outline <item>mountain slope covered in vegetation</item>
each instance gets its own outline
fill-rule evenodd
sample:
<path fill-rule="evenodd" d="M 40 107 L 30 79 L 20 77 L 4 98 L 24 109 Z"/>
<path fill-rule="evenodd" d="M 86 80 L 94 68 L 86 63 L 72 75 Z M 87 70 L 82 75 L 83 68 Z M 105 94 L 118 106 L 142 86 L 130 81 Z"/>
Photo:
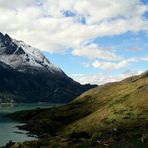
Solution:
<path fill-rule="evenodd" d="M 56 145 L 65 147 L 74 146 L 95 147 L 99 146 L 106 147 L 104 146 L 133 148 L 148 147 L 148 71 L 138 76 L 134 76 L 121 81 L 120 82 L 110 83 L 94 88 L 84 93 L 72 102 L 66 105 L 57 108 L 49 109 L 40 109 L 29 111 L 24 111 L 15 113 L 11 115 L 12 118 L 28 123 L 20 128 L 28 130 L 32 133 L 37 135 L 41 138 L 43 138 L 41 141 L 28 143 L 23 143 L 26 145 L 48 145 L 52 146 Z M 46 143 L 43 139 L 47 138 Z"/>

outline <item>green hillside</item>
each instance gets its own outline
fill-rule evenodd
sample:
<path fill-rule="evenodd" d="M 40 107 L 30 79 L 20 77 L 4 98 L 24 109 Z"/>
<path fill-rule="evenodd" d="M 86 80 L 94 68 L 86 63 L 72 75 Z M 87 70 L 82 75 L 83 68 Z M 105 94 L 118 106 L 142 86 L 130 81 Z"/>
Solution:
<path fill-rule="evenodd" d="M 25 146 L 38 145 L 50 145 L 51 148 L 55 146 L 60 147 L 105 147 L 136 148 L 144 148 L 148 147 L 148 71 L 141 75 L 128 78 L 122 81 L 113 83 L 109 83 L 92 89 L 84 93 L 69 104 L 61 107 L 50 109 L 37 109 L 32 111 L 28 111 L 18 112 L 11 115 L 12 118 L 28 123 L 20 128 L 29 130 L 31 133 L 36 134 L 42 139 L 41 141 L 28 143 L 24 143 Z"/>

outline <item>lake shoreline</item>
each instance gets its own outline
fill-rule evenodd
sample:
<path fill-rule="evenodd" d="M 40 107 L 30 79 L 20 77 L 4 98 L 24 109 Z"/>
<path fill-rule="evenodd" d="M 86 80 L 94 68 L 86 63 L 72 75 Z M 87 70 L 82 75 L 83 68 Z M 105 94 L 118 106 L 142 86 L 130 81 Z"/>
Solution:
<path fill-rule="evenodd" d="M 22 142 L 27 141 L 38 140 L 38 136 L 34 134 L 33 134 L 27 130 L 21 129 L 21 125 L 22 126 L 26 123 L 19 120 L 16 120 L 12 119 L 9 115 L 12 113 L 20 111 L 29 110 L 33 109 L 34 110 L 39 110 L 43 108 L 52 108 L 54 106 L 58 106 L 57 104 L 53 105 L 55 104 L 33 103 L 30 104 L 26 103 L 21 103 L 19 104 L 15 104 L 14 106 L 6 107 L 1 107 L 0 110 L 0 138 L 1 136 L 0 143 L 0 147 L 4 146 L 7 143 L 12 140 L 14 142 Z"/>

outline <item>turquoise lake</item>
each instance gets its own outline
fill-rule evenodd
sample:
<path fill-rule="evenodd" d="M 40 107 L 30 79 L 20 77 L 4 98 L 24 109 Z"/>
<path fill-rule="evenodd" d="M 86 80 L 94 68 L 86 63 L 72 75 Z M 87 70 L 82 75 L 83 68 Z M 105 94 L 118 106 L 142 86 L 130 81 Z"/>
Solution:
<path fill-rule="evenodd" d="M 3 146 L 11 140 L 14 142 L 21 142 L 35 140 L 35 138 L 34 137 L 30 137 L 27 135 L 27 131 L 23 131 L 18 129 L 16 126 L 21 125 L 23 124 L 21 123 L 19 123 L 8 118 L 2 117 L 5 115 L 9 113 L 12 113 L 16 111 L 27 110 L 34 109 L 38 107 L 43 108 L 47 108 L 55 106 L 56 105 L 48 104 L 17 104 L 12 107 L 0 107 L 0 147 Z"/>

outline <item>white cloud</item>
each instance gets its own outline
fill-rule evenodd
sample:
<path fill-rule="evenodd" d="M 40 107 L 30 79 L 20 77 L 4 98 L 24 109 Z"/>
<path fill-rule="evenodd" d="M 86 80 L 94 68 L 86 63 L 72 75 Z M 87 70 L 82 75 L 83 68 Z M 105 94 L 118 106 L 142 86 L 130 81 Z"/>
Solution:
<path fill-rule="evenodd" d="M 123 60 L 119 62 L 114 63 L 116 62 L 101 62 L 96 60 L 92 65 L 92 66 L 96 68 L 107 69 L 111 70 L 114 69 L 119 69 L 125 67 L 129 64 L 127 60 Z"/>
<path fill-rule="evenodd" d="M 105 84 L 111 82 L 116 82 L 124 79 L 134 75 L 138 75 L 142 73 L 143 72 L 145 71 L 135 71 L 129 70 L 125 72 L 117 75 L 112 75 L 109 73 L 104 73 L 106 74 L 101 73 L 93 74 L 75 74 L 71 75 L 72 78 L 77 81 L 81 83 L 81 84 L 85 84 L 89 83 L 92 84 L 96 84 L 100 85 Z"/>
<path fill-rule="evenodd" d="M 5 0 L 0 0 L 0 30 L 4 33 L 8 33 L 14 37 L 23 40 L 28 43 L 44 51 L 53 52 L 63 52 L 69 47 L 73 49 L 73 53 L 84 56 L 88 56 L 83 54 L 84 49 L 80 47 L 84 42 L 97 37 L 109 36 L 121 34 L 126 32 L 131 31 L 135 32 L 143 30 L 148 30 L 148 21 L 143 18 L 143 14 L 148 10 L 148 6 L 143 4 L 138 0 L 111 0 L 113 1 L 105 0 L 67 0 L 45 0 L 41 1 L 31 0 L 15 0 L 11 1 Z M 114 53 L 100 51 L 98 47 L 97 56 L 102 55 L 103 58 L 109 57 L 112 58 Z M 67 10 L 73 11 L 77 15 L 74 17 L 65 17 L 62 12 Z M 86 20 L 86 24 L 78 23 L 77 18 L 82 15 Z M 41 5 L 38 5 L 40 1 Z"/>
<path fill-rule="evenodd" d="M 94 84 L 99 84 L 101 80 L 102 82 L 103 78 L 102 76 L 104 76 L 100 73 L 96 73 L 98 74 L 74 74 L 70 75 L 73 79 L 82 84 L 89 84 L 87 83 Z"/>
<path fill-rule="evenodd" d="M 117 55 L 110 51 L 111 49 L 112 48 L 101 47 L 100 45 L 100 47 L 95 44 L 89 44 L 91 45 L 82 46 L 78 49 L 74 49 L 72 52 L 72 54 L 78 56 L 82 56 L 86 57 L 90 59 L 96 59 L 98 58 L 108 60 L 117 60 L 120 58 L 116 56 Z"/>
<path fill-rule="evenodd" d="M 142 61 L 147 61 L 148 63 L 148 55 L 146 55 L 146 56 L 141 58 Z"/>
<path fill-rule="evenodd" d="M 84 0 L 69 0 L 67 3 L 67 0 L 46 0 L 45 7 L 45 8 L 49 8 L 49 12 L 52 16 L 59 17 L 60 15 L 61 14 L 57 12 L 60 12 L 62 10 L 70 10 L 76 13 L 77 14 L 82 15 L 86 17 L 88 21 L 88 24 L 93 24 L 97 22 L 99 22 L 103 20 L 109 20 L 114 18 L 123 17 L 130 18 L 134 17 L 138 17 L 142 15 L 147 9 L 147 6 L 141 4 L 139 0 L 116 0 L 109 1 L 107 0 Z M 55 11 L 55 7 L 56 9 L 58 11 Z"/>
<path fill-rule="evenodd" d="M 104 70 L 108 70 L 119 69 L 126 67 L 130 64 L 135 62 L 142 61 L 146 61 L 147 59 L 147 57 L 139 58 L 141 57 L 130 57 L 132 58 L 122 59 L 114 62 L 102 61 L 97 60 L 92 63 L 92 66 L 95 68 L 99 68 Z"/>

